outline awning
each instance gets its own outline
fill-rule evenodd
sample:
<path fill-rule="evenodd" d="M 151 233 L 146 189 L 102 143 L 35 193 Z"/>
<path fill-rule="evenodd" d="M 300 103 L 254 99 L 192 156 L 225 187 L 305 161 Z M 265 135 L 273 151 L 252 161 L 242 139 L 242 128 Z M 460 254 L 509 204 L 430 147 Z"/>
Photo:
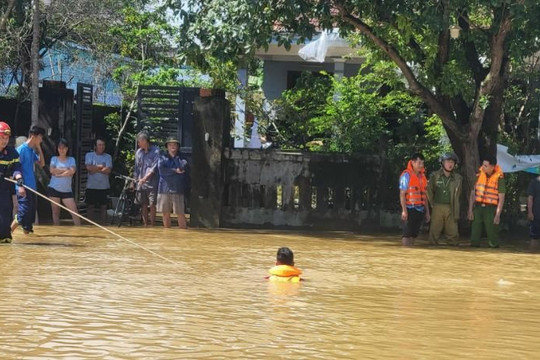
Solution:
<path fill-rule="evenodd" d="M 508 153 L 508 147 L 497 143 L 497 163 L 501 168 L 504 173 L 508 173 L 520 171 L 524 171 L 536 174 L 540 174 L 540 155 L 512 155 Z"/>

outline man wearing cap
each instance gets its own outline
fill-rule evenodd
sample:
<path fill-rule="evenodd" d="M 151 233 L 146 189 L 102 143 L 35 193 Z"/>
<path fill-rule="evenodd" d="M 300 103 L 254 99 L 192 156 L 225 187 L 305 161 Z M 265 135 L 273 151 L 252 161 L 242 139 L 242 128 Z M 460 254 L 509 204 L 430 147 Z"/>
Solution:
<path fill-rule="evenodd" d="M 137 143 L 140 148 L 136 151 L 133 177 L 137 180 L 136 185 L 136 203 L 141 206 L 141 213 L 144 226 L 150 225 L 153 226 L 155 222 L 156 212 L 157 190 L 158 183 L 157 166 L 159 158 L 159 147 L 150 144 L 149 134 L 142 130 L 137 136 Z M 147 210 L 150 209 L 150 218 Z"/>
<path fill-rule="evenodd" d="M 158 163 L 159 178 L 157 202 L 157 211 L 162 213 L 163 217 L 163 224 L 165 228 L 171 228 L 171 222 L 170 215 L 172 211 L 177 215 L 178 223 L 178 227 L 184 229 L 187 227 L 184 211 L 184 193 L 186 182 L 186 177 L 187 161 L 180 158 L 179 153 L 180 142 L 175 137 L 169 137 L 166 142 L 167 151 L 161 154 Z"/>
<path fill-rule="evenodd" d="M 497 164 L 495 157 L 485 157 L 479 170 L 475 187 L 471 192 L 469 202 L 468 219 L 472 221 L 471 232 L 471 247 L 480 247 L 480 239 L 483 227 L 485 228 L 488 240 L 488 244 L 490 248 L 499 248 L 499 231 L 500 217 L 502 212 L 505 199 L 506 186 L 503 172 Z"/>
<path fill-rule="evenodd" d="M 440 157 L 441 168 L 430 176 L 428 184 L 427 193 L 428 201 L 432 208 L 431 215 L 431 223 L 429 233 L 429 240 L 432 245 L 439 245 L 439 240 L 440 236 L 443 231 L 446 236 L 448 245 L 459 246 L 459 242 L 458 223 L 460 211 L 460 199 L 462 188 L 462 176 L 454 172 L 458 159 L 454 153 L 445 153 Z"/>
<path fill-rule="evenodd" d="M 11 243 L 12 239 L 11 232 L 11 225 L 13 213 L 12 190 L 13 184 L 5 180 L 4 177 L 12 177 L 17 180 L 18 186 L 17 192 L 20 197 L 26 196 L 26 191 L 23 186 L 22 169 L 18 152 L 12 146 L 8 146 L 9 139 L 11 134 L 11 130 L 8 124 L 4 122 L 0 122 L 0 243 Z"/>

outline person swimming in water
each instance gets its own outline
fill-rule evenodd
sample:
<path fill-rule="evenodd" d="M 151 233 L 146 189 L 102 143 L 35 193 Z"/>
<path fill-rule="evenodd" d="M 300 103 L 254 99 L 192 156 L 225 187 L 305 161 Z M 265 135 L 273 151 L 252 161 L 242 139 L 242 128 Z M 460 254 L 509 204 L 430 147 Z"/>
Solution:
<path fill-rule="evenodd" d="M 276 261 L 275 266 L 268 270 L 270 275 L 266 277 L 269 281 L 274 282 L 288 282 L 297 283 L 302 280 L 300 276 L 303 272 L 298 268 L 294 266 L 294 255 L 292 251 L 287 247 L 282 247 L 277 250 Z"/>

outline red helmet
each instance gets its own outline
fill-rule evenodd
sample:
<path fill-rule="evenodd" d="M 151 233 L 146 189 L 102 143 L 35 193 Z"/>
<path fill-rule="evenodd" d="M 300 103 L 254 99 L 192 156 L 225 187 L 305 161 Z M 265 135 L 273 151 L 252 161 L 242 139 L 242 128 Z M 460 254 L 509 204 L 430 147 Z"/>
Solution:
<path fill-rule="evenodd" d="M 9 125 L 7 123 L 3 122 L 0 121 L 0 133 L 5 135 L 10 136 L 11 134 L 11 129 Z"/>

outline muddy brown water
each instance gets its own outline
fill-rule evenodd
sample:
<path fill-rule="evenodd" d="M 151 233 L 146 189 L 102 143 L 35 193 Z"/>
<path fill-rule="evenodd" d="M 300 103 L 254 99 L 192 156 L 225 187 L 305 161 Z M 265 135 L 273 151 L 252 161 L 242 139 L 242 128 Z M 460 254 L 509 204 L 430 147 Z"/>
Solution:
<path fill-rule="evenodd" d="M 171 260 L 173 264 L 94 227 L 38 226 L 34 235 L 26 236 L 16 231 L 14 244 L 0 246 L 0 359 L 88 358 L 111 359 L 455 359 L 536 359 L 540 351 L 540 255 L 518 251 L 454 248 L 401 248 L 396 236 L 372 236 L 347 233 L 307 233 L 278 231 L 188 230 L 153 228 L 109 228 L 125 237 Z M 306 281 L 300 284 L 269 284 L 264 279 L 267 269 L 273 265 L 276 249 L 288 245 L 295 253 L 297 266 L 303 269 Z"/>

